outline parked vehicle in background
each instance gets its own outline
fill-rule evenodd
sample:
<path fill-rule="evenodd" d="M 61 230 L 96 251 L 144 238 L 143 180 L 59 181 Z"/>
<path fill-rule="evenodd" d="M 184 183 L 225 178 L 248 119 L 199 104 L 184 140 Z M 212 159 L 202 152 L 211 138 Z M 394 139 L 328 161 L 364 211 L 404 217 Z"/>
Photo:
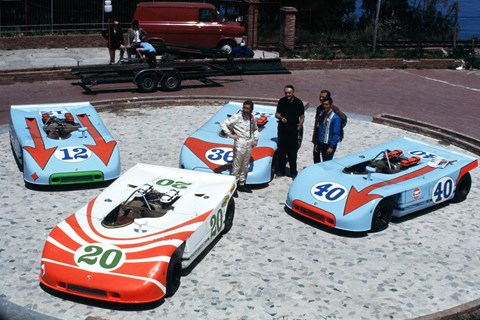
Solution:
<path fill-rule="evenodd" d="M 170 43 L 184 45 L 212 48 L 219 48 L 230 54 L 233 47 L 240 44 L 246 29 L 237 22 L 223 22 L 212 4 L 206 3 L 174 2 L 143 2 L 138 4 L 133 19 L 139 21 L 140 25 L 148 34 L 146 40 L 155 45 L 155 43 Z"/>

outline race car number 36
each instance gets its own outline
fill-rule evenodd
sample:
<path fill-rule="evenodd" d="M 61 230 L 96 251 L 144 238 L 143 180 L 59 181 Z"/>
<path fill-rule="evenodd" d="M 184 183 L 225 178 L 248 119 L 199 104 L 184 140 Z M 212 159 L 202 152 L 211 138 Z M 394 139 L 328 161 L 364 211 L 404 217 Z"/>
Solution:
<path fill-rule="evenodd" d="M 311 193 L 313 197 L 320 201 L 325 202 L 334 202 L 342 200 L 347 194 L 347 189 L 342 185 L 332 182 L 322 182 L 315 185 L 311 188 Z"/>

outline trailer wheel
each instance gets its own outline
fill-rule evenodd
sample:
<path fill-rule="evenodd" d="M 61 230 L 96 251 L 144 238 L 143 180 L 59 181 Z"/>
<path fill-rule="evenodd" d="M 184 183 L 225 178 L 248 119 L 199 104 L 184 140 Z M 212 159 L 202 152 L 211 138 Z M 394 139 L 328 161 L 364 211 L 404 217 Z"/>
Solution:
<path fill-rule="evenodd" d="M 168 72 L 163 75 L 163 76 L 161 80 L 161 87 L 166 91 L 175 91 L 179 90 L 181 83 L 181 79 L 178 73 L 174 72 Z"/>
<path fill-rule="evenodd" d="M 156 74 L 152 72 L 148 72 L 143 74 L 139 76 L 136 82 L 139 89 L 143 92 L 154 92 L 156 89 L 158 85 L 158 78 Z"/>

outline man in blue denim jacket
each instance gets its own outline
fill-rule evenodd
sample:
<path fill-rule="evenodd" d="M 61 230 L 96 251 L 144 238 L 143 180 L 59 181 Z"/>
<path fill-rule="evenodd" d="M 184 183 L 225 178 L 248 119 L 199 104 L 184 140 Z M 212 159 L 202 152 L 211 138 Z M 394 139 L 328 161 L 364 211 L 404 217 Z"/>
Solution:
<path fill-rule="evenodd" d="M 332 160 L 336 150 L 338 142 L 340 141 L 341 123 L 341 117 L 332 110 L 333 105 L 331 97 L 324 98 L 323 105 L 323 112 L 319 115 L 318 124 L 318 132 L 317 139 L 318 142 L 315 147 L 315 151 L 320 153 L 323 161 Z"/>

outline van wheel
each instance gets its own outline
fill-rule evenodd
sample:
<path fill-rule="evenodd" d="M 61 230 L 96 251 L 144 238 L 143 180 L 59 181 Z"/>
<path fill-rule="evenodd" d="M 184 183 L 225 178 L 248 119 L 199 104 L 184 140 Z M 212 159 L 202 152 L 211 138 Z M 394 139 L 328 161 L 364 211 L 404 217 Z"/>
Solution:
<path fill-rule="evenodd" d="M 158 85 L 158 78 L 156 74 L 152 72 L 148 72 L 143 74 L 139 76 L 136 82 L 139 89 L 143 92 L 154 92 L 156 89 Z"/>
<path fill-rule="evenodd" d="M 166 91 L 175 91 L 179 90 L 181 84 L 181 80 L 179 74 L 175 72 L 166 72 L 162 78 L 161 83 L 161 87 Z"/>
<path fill-rule="evenodd" d="M 227 54 L 231 54 L 232 51 L 235 46 L 236 46 L 234 42 L 229 40 L 225 40 L 220 43 L 218 47 L 221 51 Z"/>

